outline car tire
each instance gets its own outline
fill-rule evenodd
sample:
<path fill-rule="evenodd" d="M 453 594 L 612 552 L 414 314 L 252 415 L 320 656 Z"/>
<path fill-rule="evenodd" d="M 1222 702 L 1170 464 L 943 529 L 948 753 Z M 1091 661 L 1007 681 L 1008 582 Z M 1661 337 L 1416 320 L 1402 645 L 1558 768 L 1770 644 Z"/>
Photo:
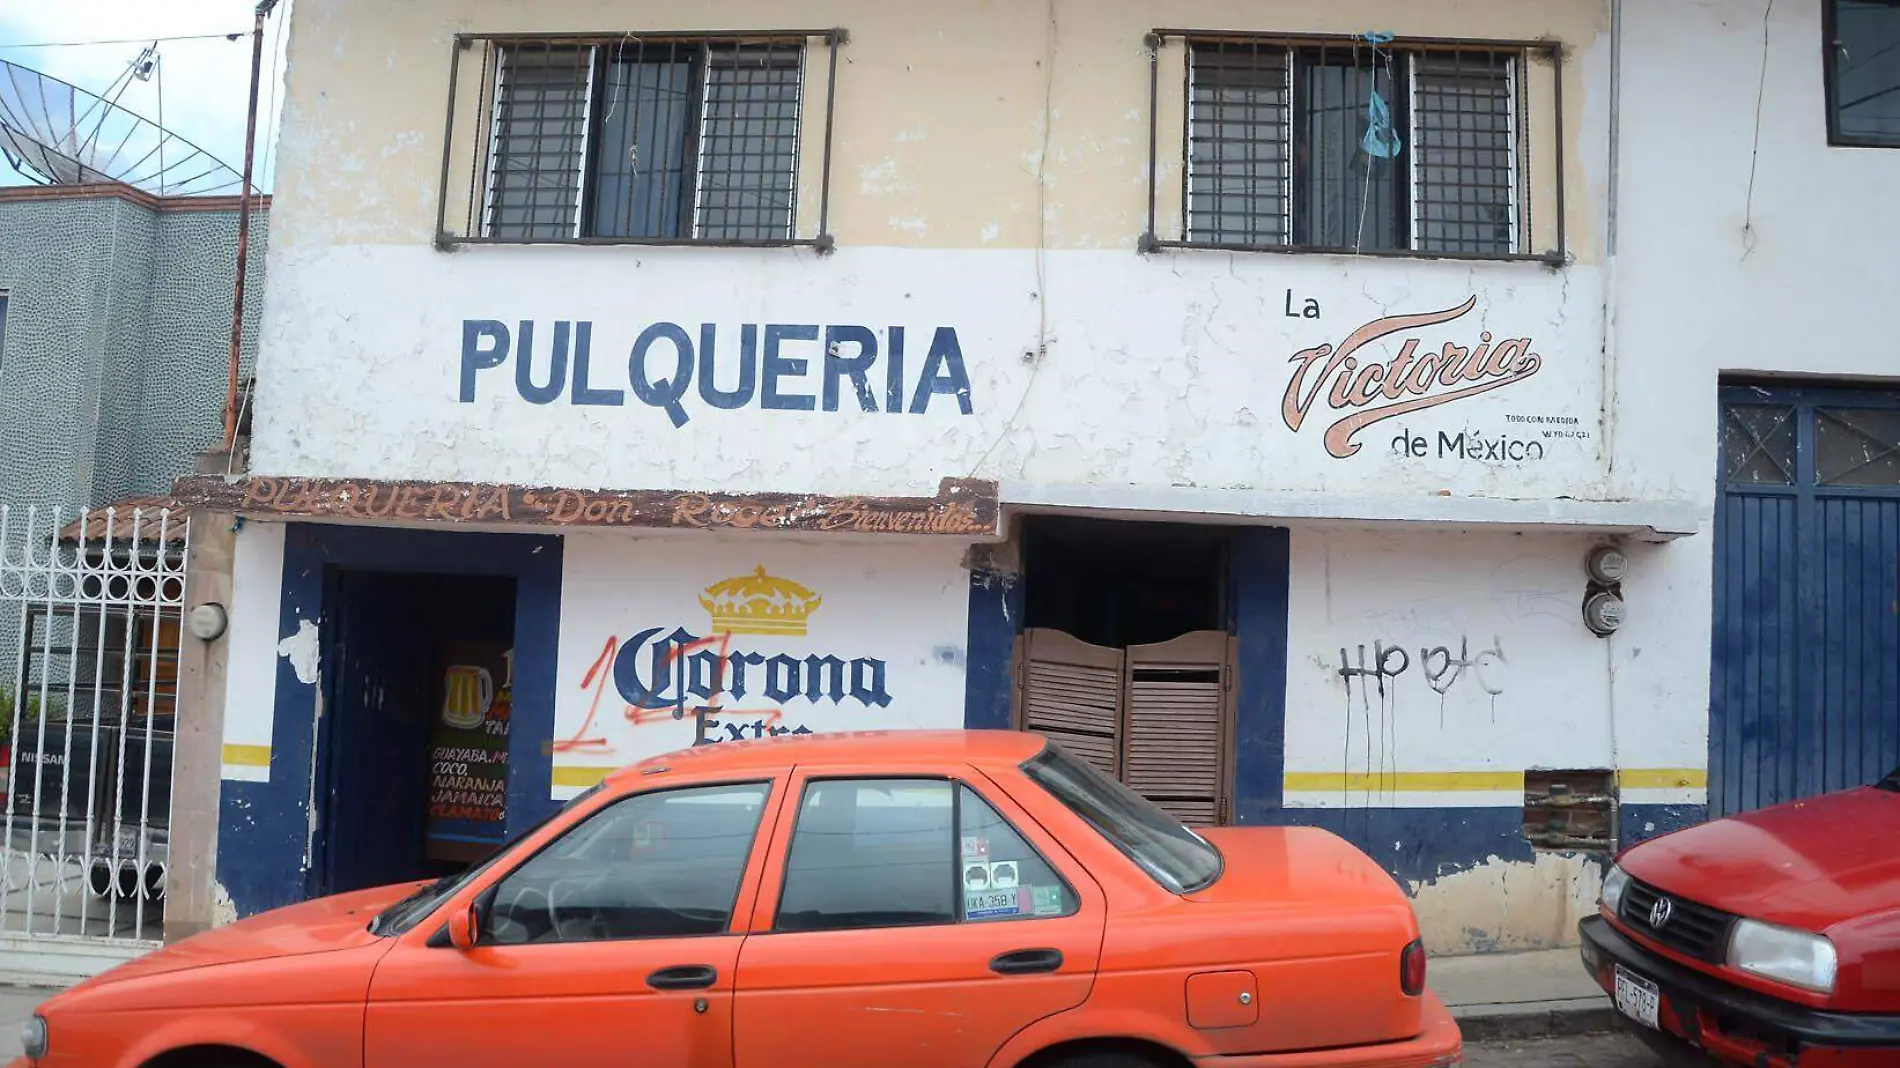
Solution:
<path fill-rule="evenodd" d="M 1073 1053 L 1044 1063 L 1043 1068 L 1161 1068 L 1162 1062 L 1146 1053 L 1123 1050 L 1105 1050 Z"/>

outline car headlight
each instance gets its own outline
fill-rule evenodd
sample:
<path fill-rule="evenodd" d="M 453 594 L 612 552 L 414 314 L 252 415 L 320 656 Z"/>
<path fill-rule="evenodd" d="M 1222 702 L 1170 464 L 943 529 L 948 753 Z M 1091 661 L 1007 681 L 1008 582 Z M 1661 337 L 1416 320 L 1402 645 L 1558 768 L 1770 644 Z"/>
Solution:
<path fill-rule="evenodd" d="M 1620 915 L 1620 905 L 1629 880 L 1628 874 L 1618 866 L 1613 864 L 1603 881 L 1600 898 L 1602 904 L 1613 915 Z"/>
<path fill-rule="evenodd" d="M 21 1039 L 24 1055 L 32 1060 L 46 1057 L 48 1046 L 48 1032 L 46 1021 L 40 1016 L 34 1015 L 21 1024 Z"/>
<path fill-rule="evenodd" d="M 1835 985 L 1838 960 L 1835 948 L 1826 937 L 1740 918 L 1736 923 L 1730 937 L 1727 958 L 1729 964 L 1737 969 L 1769 979 L 1822 993 L 1831 993 Z"/>

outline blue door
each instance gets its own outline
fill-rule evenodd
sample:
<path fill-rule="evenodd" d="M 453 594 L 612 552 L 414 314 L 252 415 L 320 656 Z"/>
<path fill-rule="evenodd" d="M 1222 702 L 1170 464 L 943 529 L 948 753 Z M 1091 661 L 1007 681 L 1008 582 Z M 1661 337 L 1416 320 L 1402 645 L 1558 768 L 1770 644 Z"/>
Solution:
<path fill-rule="evenodd" d="M 1900 393 L 1730 385 L 1721 394 L 1720 475 L 1715 531 L 1709 802 L 1712 816 L 1733 813 L 1875 781 L 1900 764 Z"/>

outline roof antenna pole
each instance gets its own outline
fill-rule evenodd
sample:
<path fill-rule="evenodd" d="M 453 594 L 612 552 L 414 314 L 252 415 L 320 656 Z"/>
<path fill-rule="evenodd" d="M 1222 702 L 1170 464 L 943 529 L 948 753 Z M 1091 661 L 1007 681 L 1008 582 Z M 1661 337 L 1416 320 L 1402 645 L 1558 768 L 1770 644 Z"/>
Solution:
<path fill-rule="evenodd" d="M 228 365 L 227 395 L 223 414 L 226 451 L 235 450 L 238 425 L 238 385 L 243 324 L 253 166 L 265 20 L 278 0 L 260 0 L 255 11 L 246 139 L 242 173 L 231 335 Z"/>

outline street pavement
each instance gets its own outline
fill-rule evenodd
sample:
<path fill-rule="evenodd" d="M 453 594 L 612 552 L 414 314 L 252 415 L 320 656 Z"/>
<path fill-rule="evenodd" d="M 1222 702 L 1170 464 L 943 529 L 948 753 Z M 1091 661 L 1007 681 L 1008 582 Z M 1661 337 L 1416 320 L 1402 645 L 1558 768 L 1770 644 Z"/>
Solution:
<path fill-rule="evenodd" d="M 1612 1033 L 1529 1040 L 1508 1040 L 1466 1045 L 1466 1068 L 1663 1068 L 1663 1061 L 1631 1036 Z"/>

